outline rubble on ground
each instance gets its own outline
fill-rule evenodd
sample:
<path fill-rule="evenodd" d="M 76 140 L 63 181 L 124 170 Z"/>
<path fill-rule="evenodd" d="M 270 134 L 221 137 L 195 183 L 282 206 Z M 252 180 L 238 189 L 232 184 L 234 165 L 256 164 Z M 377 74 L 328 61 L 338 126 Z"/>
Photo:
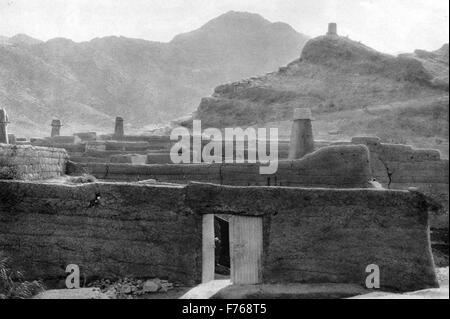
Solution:
<path fill-rule="evenodd" d="M 145 280 L 128 278 L 124 278 L 116 281 L 105 279 L 97 280 L 87 285 L 90 287 L 95 287 L 100 289 L 102 293 L 103 293 L 112 299 L 131 299 L 141 297 L 147 294 L 166 293 L 178 285 L 172 283 L 167 280 L 162 280 L 158 278 Z"/>

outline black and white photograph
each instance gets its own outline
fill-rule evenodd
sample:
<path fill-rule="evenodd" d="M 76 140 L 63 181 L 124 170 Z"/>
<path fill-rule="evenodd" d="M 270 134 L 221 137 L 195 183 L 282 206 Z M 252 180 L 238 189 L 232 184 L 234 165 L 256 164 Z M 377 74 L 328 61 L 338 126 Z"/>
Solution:
<path fill-rule="evenodd" d="M 139 300 L 164 309 L 179 318 L 281 317 L 279 302 L 288 299 L 291 306 L 300 305 L 302 300 L 449 299 L 449 2 L 445 0 L 0 0 L 0 308 L 11 299 L 60 300 Z"/>

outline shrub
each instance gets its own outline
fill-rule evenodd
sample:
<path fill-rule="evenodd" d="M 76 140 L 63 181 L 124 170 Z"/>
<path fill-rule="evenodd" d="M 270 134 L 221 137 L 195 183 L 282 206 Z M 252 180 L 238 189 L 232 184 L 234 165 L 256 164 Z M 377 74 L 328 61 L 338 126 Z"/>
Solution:
<path fill-rule="evenodd" d="M 30 298 L 45 289 L 41 282 L 37 281 L 25 281 L 23 275 L 20 271 L 16 271 L 11 269 L 9 263 L 9 259 L 0 251 L 0 299 L 23 299 Z"/>

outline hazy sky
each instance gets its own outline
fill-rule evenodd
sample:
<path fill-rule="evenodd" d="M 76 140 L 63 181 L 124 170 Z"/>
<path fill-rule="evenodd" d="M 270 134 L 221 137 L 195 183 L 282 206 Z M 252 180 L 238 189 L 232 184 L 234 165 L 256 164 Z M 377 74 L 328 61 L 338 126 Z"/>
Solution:
<path fill-rule="evenodd" d="M 298 31 L 313 36 L 324 34 L 328 22 L 337 22 L 340 34 L 349 36 L 379 50 L 392 53 L 411 51 L 417 48 L 431 50 L 437 49 L 444 43 L 448 42 L 449 34 L 449 6 L 447 0 L 0 0 L 0 35 L 9 36 L 22 33 L 44 40 L 56 37 L 65 37 L 77 41 L 85 41 L 97 37 L 112 35 L 120 35 L 158 41 L 170 41 L 176 34 L 193 30 L 215 17 L 230 10 L 258 13 L 273 22 L 280 21 L 288 23 Z"/>

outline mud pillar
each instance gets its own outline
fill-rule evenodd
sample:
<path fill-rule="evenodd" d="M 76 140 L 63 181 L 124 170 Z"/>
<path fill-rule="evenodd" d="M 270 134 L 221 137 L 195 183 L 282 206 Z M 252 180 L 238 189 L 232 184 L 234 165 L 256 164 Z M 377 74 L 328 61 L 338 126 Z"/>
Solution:
<path fill-rule="evenodd" d="M 311 110 L 307 108 L 298 108 L 300 109 L 295 109 L 291 134 L 289 153 L 289 159 L 299 159 L 310 153 L 314 152 L 314 142 L 312 128 L 312 119 Z"/>
<path fill-rule="evenodd" d="M 60 129 L 62 125 L 60 120 L 53 120 L 51 124 L 52 128 L 51 133 L 51 137 L 61 136 L 60 135 Z"/>
<path fill-rule="evenodd" d="M 339 35 L 337 33 L 337 24 L 335 23 L 329 23 L 328 26 L 328 30 L 327 35 L 330 36 L 335 36 Z"/>
<path fill-rule="evenodd" d="M 117 138 L 122 138 L 124 135 L 124 127 L 123 123 L 124 121 L 122 117 L 117 117 L 115 123 L 115 129 L 114 136 Z"/>
<path fill-rule="evenodd" d="M 9 140 L 7 130 L 7 126 L 9 123 L 8 117 L 5 109 L 0 109 L 0 143 L 7 144 L 9 143 Z"/>
<path fill-rule="evenodd" d="M 17 144 L 16 136 L 13 134 L 8 134 L 9 145 L 10 144 Z"/>

